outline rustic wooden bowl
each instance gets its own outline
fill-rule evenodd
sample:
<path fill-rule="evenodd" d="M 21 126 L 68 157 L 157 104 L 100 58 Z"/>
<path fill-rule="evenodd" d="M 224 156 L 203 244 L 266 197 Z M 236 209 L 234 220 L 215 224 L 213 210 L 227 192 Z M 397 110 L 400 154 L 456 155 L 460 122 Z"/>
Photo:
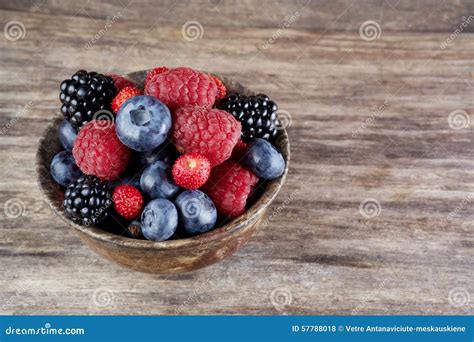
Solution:
<path fill-rule="evenodd" d="M 62 206 L 62 202 L 64 197 L 63 190 L 55 183 L 50 175 L 50 163 L 54 155 L 61 150 L 58 138 L 58 127 L 63 118 L 57 117 L 47 128 L 39 143 L 36 159 L 36 168 L 39 186 L 46 200 L 61 219 L 76 231 L 83 242 L 98 254 L 122 266 L 141 272 L 167 274 L 189 272 L 213 264 L 234 253 L 252 236 L 265 213 L 284 183 L 288 170 L 290 155 L 288 136 L 284 128 L 280 131 L 276 143 L 283 155 L 286 162 L 286 168 L 283 176 L 266 184 L 263 192 L 258 199 L 254 201 L 244 214 L 220 227 L 206 233 L 194 237 L 158 242 L 136 239 L 118 235 L 97 227 L 84 226 L 73 223 L 65 216 Z M 237 91 L 244 94 L 253 93 L 240 84 L 225 77 L 218 76 L 224 81 L 227 88 L 231 93 Z M 146 71 L 140 71 L 127 76 L 139 84 L 143 84 Z"/>

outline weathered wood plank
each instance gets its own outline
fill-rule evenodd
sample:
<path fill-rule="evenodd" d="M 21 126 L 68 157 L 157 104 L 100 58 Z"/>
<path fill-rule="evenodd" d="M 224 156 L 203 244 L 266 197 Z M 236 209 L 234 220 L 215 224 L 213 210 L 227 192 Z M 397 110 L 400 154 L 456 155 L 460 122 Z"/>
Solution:
<path fill-rule="evenodd" d="M 323 32 L 332 31 L 358 31 L 361 24 L 369 19 L 382 23 L 382 31 L 437 32 L 453 32 L 458 28 L 462 17 L 468 17 L 474 13 L 474 4 L 468 0 L 454 1 L 434 0 L 420 0 L 415 2 L 407 0 L 366 0 L 358 1 L 336 0 L 265 0 L 256 2 L 251 0 L 187 0 L 183 1 L 173 0 L 148 1 L 144 0 L 117 0 L 80 2 L 69 0 L 3 0 L 0 5 L 0 9 L 26 12 L 32 14 L 64 15 L 70 17 L 79 17 L 102 20 L 118 15 L 126 20 L 141 22 L 183 25 L 186 21 L 197 20 L 205 27 L 209 25 L 217 25 L 227 27 L 272 27 L 276 29 L 288 25 L 294 28 L 319 30 Z M 466 26 L 466 32 L 474 32 L 474 25 Z"/>

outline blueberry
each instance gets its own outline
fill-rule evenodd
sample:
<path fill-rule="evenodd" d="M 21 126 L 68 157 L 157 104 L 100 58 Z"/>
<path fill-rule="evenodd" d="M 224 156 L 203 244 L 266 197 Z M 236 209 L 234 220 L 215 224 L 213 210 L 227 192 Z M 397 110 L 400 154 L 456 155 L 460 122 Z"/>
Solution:
<path fill-rule="evenodd" d="M 174 183 L 170 175 L 170 169 L 169 165 L 161 161 L 156 161 L 146 167 L 141 176 L 140 181 L 140 186 L 143 192 L 148 195 L 149 199 L 162 198 L 170 198 L 176 195 L 180 189 L 179 186 Z"/>
<path fill-rule="evenodd" d="M 178 216 L 177 211 L 173 203 L 165 199 L 156 199 L 149 202 L 144 209 L 141 216 L 141 227 L 142 233 L 147 240 L 162 241 L 169 239 L 176 231 L 178 222 Z"/>
<path fill-rule="evenodd" d="M 75 161 L 71 153 L 67 151 L 62 151 L 55 155 L 52 160 L 51 165 L 51 174 L 53 178 L 56 182 L 62 186 L 66 187 L 71 183 L 75 181 L 83 175 L 79 168 L 76 166 Z"/>
<path fill-rule="evenodd" d="M 167 140 L 161 145 L 150 151 L 143 152 L 139 153 L 138 160 L 140 165 L 145 166 L 159 160 L 169 164 L 172 164 L 178 156 L 179 154 L 173 144 L 173 143 Z"/>
<path fill-rule="evenodd" d="M 129 99 L 123 103 L 118 112 L 116 118 L 116 129 L 118 138 L 127 146 L 134 150 L 141 152 L 150 151 L 162 144 L 166 139 L 168 133 L 171 127 L 171 117 L 169 109 L 161 102 L 154 97 L 142 95 L 134 97 Z"/>
<path fill-rule="evenodd" d="M 183 227 L 185 231 L 191 234 L 194 234 L 206 232 L 214 228 L 217 218 L 217 213 L 216 208 L 213 202 L 206 194 L 199 190 L 186 190 L 177 197 L 175 203 L 179 216 L 179 224 Z"/>
<path fill-rule="evenodd" d="M 76 139 L 77 133 L 76 131 L 68 121 L 65 120 L 60 124 L 58 133 L 61 146 L 66 150 L 71 151 L 73 147 L 75 139 Z"/>
<path fill-rule="evenodd" d="M 280 152 L 278 151 L 265 139 L 257 138 L 250 144 L 244 158 L 243 163 L 248 167 L 259 177 L 263 179 L 269 180 L 277 178 L 283 174 L 285 167 L 285 162 Z"/>

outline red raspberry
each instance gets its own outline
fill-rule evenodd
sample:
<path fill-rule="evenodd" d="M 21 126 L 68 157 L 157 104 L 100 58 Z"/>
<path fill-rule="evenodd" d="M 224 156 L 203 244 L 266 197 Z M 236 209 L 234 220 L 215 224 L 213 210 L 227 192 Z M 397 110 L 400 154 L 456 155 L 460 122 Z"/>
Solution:
<path fill-rule="evenodd" d="M 214 81 L 215 82 L 218 89 L 217 101 L 225 97 L 227 93 L 227 90 L 224 84 L 221 79 L 220 80 L 217 76 L 210 74 L 209 75 Z"/>
<path fill-rule="evenodd" d="M 73 150 L 73 155 L 76 163 L 83 173 L 89 175 L 94 175 L 103 180 L 115 180 L 126 168 L 131 155 L 131 151 L 126 146 L 121 143 L 116 134 L 114 122 L 106 120 L 94 120 L 89 122 L 81 128 L 75 140 Z"/>
<path fill-rule="evenodd" d="M 212 106 L 216 99 L 218 92 L 216 83 L 205 73 L 184 67 L 172 69 L 167 72 L 159 74 L 152 78 L 145 86 L 145 94 L 156 97 L 161 101 L 168 106 L 171 111 L 187 105 L 208 106 Z"/>
<path fill-rule="evenodd" d="M 130 86 L 126 86 L 128 87 L 125 87 L 116 95 L 112 101 L 111 105 L 114 112 L 115 113 L 117 113 L 123 103 L 128 99 L 139 95 L 143 95 L 143 91 L 140 89 L 136 87 Z"/>
<path fill-rule="evenodd" d="M 168 67 L 162 66 L 161 67 L 157 67 L 148 71 L 144 82 L 145 85 L 152 79 L 157 75 L 169 71 Z"/>
<path fill-rule="evenodd" d="M 134 87 L 136 87 L 136 84 L 132 81 L 131 81 L 120 75 L 116 74 L 108 74 L 108 76 L 112 78 L 114 82 L 116 89 L 117 87 L 117 92 L 121 91 L 124 88 L 129 86 Z"/>
<path fill-rule="evenodd" d="M 116 187 L 113 192 L 112 197 L 114 203 L 114 207 L 117 213 L 123 217 L 128 220 L 132 220 L 140 215 L 142 210 L 144 201 L 142 196 L 139 190 L 132 186 L 127 184 L 125 184 Z"/>
<path fill-rule="evenodd" d="M 193 152 L 201 154 L 208 158 L 212 167 L 221 163 L 229 158 L 233 149 L 240 137 L 241 133 L 241 123 L 230 114 L 222 110 L 203 107 L 198 107 L 188 106 L 177 109 L 173 114 L 172 139 L 180 153 L 186 153 Z"/>
<path fill-rule="evenodd" d="M 258 177 L 248 169 L 234 161 L 228 160 L 212 169 L 210 177 L 204 186 L 203 189 L 213 201 L 219 214 L 231 217 L 232 218 L 241 215 L 245 210 L 246 202 L 248 197 L 252 192 L 258 181 Z"/>
<path fill-rule="evenodd" d="M 208 159 L 200 154 L 196 153 L 189 153 L 179 157 L 175 162 L 172 169 L 173 178 L 176 184 L 187 189 L 196 189 L 200 187 L 208 180 L 210 173 L 210 163 Z"/>
<path fill-rule="evenodd" d="M 244 157 L 246 153 L 248 148 L 248 144 L 244 142 L 244 141 L 240 139 L 235 146 L 232 152 L 230 159 L 235 161 L 240 162 Z"/>

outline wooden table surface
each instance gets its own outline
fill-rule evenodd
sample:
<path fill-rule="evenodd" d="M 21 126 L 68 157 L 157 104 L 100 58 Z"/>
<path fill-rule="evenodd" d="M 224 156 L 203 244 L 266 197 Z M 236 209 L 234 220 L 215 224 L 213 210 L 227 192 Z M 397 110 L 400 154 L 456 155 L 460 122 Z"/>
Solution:
<path fill-rule="evenodd" d="M 0 40 L 0 202 L 4 210 L 0 210 L 0 312 L 6 314 L 424 314 L 473 314 L 474 142 L 474 1 L 379 1 L 203 1 L 106 1 L 4 0 L 0 2 L 0 21 L 5 31 Z M 226 74 L 277 100 L 290 135 L 292 159 L 288 180 L 269 213 L 268 222 L 238 253 L 220 263 L 194 273 L 169 276 L 141 274 L 125 270 L 93 254 L 64 223 L 54 215 L 37 190 L 34 167 L 37 142 L 50 119 L 59 111 L 59 83 L 78 69 L 125 73 L 159 65 L 187 66 Z"/>

